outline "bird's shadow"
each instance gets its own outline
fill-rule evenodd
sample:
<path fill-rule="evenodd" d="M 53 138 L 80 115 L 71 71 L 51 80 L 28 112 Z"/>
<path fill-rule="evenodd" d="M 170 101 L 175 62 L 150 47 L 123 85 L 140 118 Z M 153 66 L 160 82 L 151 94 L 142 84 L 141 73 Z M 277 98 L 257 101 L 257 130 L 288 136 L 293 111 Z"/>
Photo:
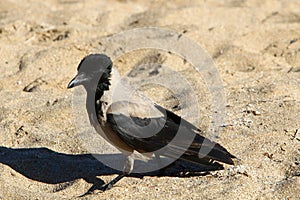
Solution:
<path fill-rule="evenodd" d="M 121 174 L 120 171 L 108 167 L 98 160 L 105 160 L 108 158 L 112 160 L 119 160 L 123 156 L 120 154 L 106 154 L 101 155 L 83 154 L 68 154 L 56 152 L 46 148 L 14 148 L 0 147 L 0 163 L 7 165 L 19 173 L 30 179 L 41 182 L 50 184 L 67 183 L 71 183 L 78 179 L 83 179 L 86 181 L 95 185 L 103 185 L 105 182 L 97 177 L 103 175 Z M 131 174 L 130 177 L 137 177 L 141 178 L 145 176 L 170 176 L 181 177 L 205 175 L 212 169 L 203 168 L 197 165 L 180 161 L 176 161 L 176 162 L 166 167 L 162 170 L 140 174 Z"/>

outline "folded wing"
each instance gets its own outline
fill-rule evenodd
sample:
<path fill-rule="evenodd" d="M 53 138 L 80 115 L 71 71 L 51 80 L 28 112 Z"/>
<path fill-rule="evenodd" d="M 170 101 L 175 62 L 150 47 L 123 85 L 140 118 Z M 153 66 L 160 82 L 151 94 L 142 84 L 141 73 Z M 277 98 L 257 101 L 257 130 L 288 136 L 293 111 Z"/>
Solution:
<path fill-rule="evenodd" d="M 233 164 L 232 158 L 235 158 L 226 149 L 219 144 L 208 139 L 200 135 L 201 131 L 193 125 L 172 112 L 156 104 L 137 103 L 125 101 L 121 101 L 112 103 L 106 112 L 107 122 L 112 129 L 124 142 L 137 151 L 141 153 L 148 153 L 152 152 L 156 154 L 178 159 L 176 158 L 206 166 L 213 166 L 221 169 L 223 166 L 213 161 L 217 161 L 229 164 Z"/>

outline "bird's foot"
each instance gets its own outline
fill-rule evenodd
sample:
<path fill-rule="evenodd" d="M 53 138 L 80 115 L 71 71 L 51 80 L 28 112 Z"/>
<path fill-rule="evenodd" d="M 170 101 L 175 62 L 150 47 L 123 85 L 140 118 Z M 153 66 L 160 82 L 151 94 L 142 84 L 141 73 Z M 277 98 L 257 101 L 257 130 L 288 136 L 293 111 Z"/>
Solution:
<path fill-rule="evenodd" d="M 93 185 L 87 192 L 79 196 L 79 197 L 83 197 L 89 195 L 94 194 L 94 191 L 97 190 L 101 190 L 102 186 Z"/>
<path fill-rule="evenodd" d="M 103 180 L 99 179 L 96 177 L 87 177 L 83 179 L 89 183 L 92 183 L 93 184 L 86 193 L 83 194 L 78 197 L 81 197 L 95 193 L 93 192 L 97 190 L 101 190 L 101 189 L 105 183 Z"/>
<path fill-rule="evenodd" d="M 104 192 L 112 188 L 113 184 L 110 182 L 106 184 L 99 189 L 103 192 Z"/>
<path fill-rule="evenodd" d="M 83 197 L 88 195 L 97 194 L 104 192 L 112 188 L 113 184 L 109 183 L 105 184 L 104 186 L 94 185 L 85 193 L 79 196 L 79 197 Z M 100 192 L 95 192 L 96 190 L 100 190 Z"/>
<path fill-rule="evenodd" d="M 109 183 L 99 186 L 101 185 L 94 185 L 85 193 L 79 196 L 79 197 L 83 197 L 88 195 L 97 194 L 104 192 L 112 188 L 113 185 L 110 181 Z M 96 192 L 97 189 L 99 191 L 100 189 L 100 192 Z"/>
<path fill-rule="evenodd" d="M 104 185 L 95 184 L 84 194 L 79 197 L 81 197 L 91 194 L 93 194 L 95 190 L 100 190 L 102 192 L 106 191 L 112 188 L 114 184 L 115 184 L 125 176 L 127 175 L 125 174 L 121 174 L 119 175 L 111 181 L 108 183 Z"/>

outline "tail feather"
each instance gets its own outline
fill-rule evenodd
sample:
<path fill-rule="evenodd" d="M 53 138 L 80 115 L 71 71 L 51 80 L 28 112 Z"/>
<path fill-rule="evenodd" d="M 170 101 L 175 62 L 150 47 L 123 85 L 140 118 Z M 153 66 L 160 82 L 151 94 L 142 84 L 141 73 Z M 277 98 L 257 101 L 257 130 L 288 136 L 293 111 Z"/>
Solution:
<path fill-rule="evenodd" d="M 235 156 L 229 153 L 224 147 L 219 144 L 208 139 L 203 137 L 203 136 L 197 134 L 189 148 L 185 153 L 187 156 L 192 157 L 197 157 L 204 160 L 214 160 L 222 162 L 228 164 L 233 165 L 234 163 L 232 159 L 236 157 Z"/>
<path fill-rule="evenodd" d="M 179 159 L 179 160 L 188 161 L 186 162 L 191 162 L 200 166 L 201 168 L 202 166 L 204 170 L 220 170 L 224 169 L 223 165 L 220 164 L 220 163 L 212 161 L 206 159 L 202 159 L 198 157 L 192 156 L 182 155 Z"/>

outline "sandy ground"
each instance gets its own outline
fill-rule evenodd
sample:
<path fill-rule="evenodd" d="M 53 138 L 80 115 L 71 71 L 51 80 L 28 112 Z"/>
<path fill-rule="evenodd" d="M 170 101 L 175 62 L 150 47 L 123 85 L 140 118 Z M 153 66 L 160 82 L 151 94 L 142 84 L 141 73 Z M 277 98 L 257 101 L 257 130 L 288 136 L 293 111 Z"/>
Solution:
<path fill-rule="evenodd" d="M 300 55 L 300 2 L 296 0 L 283 1 L 275 0 L 262 0 L 164 1 L 130 0 L 98 1 L 57 0 L 41 1 L 29 1 L 0 0 L 0 7 L 0 142 L 0 199 L 168 199 L 300 199 Z M 109 45 L 99 43 L 99 38 L 105 38 L 115 33 L 129 29 L 148 26 L 169 28 L 183 34 L 203 47 L 213 59 L 218 69 L 224 85 L 226 100 L 226 126 L 217 140 L 239 159 L 236 166 L 225 166 L 224 170 L 212 172 L 205 176 L 180 177 L 160 176 L 130 177 L 122 179 L 115 187 L 106 192 L 80 197 L 97 181 L 108 181 L 116 176 L 116 172 L 107 169 L 91 156 L 80 140 L 73 115 L 72 106 L 73 90 L 67 90 L 66 85 L 76 73 L 76 67 L 83 57 L 96 49 L 105 53 Z M 141 51 L 122 56 L 115 64 L 120 71 L 134 66 L 146 59 L 177 65 L 176 70 L 184 75 L 194 87 L 199 100 L 199 110 L 204 113 L 199 127 L 205 129 L 210 118 L 208 98 L 199 77 L 188 64 L 178 62 L 171 56 L 153 51 Z M 161 88 L 148 89 L 150 95 L 166 107 L 178 111 L 175 100 Z"/>

